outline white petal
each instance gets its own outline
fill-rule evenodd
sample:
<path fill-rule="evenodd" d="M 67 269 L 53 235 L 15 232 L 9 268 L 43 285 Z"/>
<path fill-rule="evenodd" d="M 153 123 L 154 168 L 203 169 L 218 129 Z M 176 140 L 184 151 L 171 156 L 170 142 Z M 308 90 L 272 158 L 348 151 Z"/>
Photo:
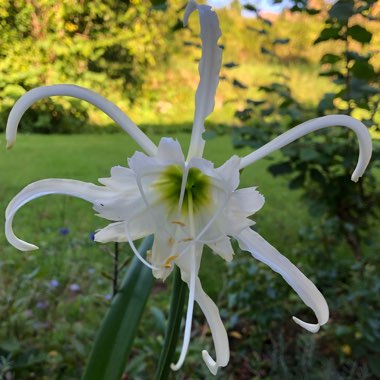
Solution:
<path fill-rule="evenodd" d="M 317 324 L 306 323 L 293 316 L 294 321 L 306 329 L 312 332 L 317 332 L 321 325 L 325 324 L 329 318 L 329 311 L 327 303 L 323 296 L 317 288 L 299 269 L 254 231 L 250 229 L 246 229 L 241 234 L 236 237 L 241 248 L 250 252 L 257 259 L 268 265 L 272 269 L 281 275 L 296 292 L 307 306 L 313 310 L 318 320 Z"/>
<path fill-rule="evenodd" d="M 94 238 L 95 241 L 103 243 L 114 242 L 127 242 L 128 240 L 126 233 L 127 223 L 125 222 L 115 222 L 117 223 L 112 223 L 105 227 L 97 231 Z M 152 230 L 148 224 L 144 223 L 145 224 L 136 222 L 129 223 L 129 231 L 133 241 L 147 236 L 152 234 Z"/>
<path fill-rule="evenodd" d="M 96 203 L 100 200 L 107 199 L 108 197 L 113 195 L 110 191 L 103 187 L 97 186 L 92 184 L 74 180 L 60 179 L 47 179 L 45 180 L 37 181 L 27 186 L 12 199 L 6 210 L 6 216 L 5 231 L 8 241 L 19 250 L 26 251 L 37 249 L 38 247 L 19 239 L 14 235 L 12 227 L 13 218 L 18 210 L 24 205 L 32 200 L 45 195 L 52 194 L 64 194 L 80 198 L 92 203 Z"/>
<path fill-rule="evenodd" d="M 6 130 L 7 148 L 11 148 L 15 144 L 18 125 L 25 111 L 33 104 L 42 98 L 54 96 L 69 96 L 84 100 L 94 105 L 99 108 L 111 118 L 115 123 L 119 125 L 139 144 L 141 148 L 151 155 L 155 155 L 157 151 L 157 147 L 117 106 L 102 96 L 92 91 L 82 87 L 74 85 L 55 85 L 51 86 L 40 87 L 31 90 L 18 99 L 11 111 L 8 120 Z"/>
<path fill-rule="evenodd" d="M 171 241 L 172 237 L 165 233 L 154 233 L 154 240 L 152 248 L 152 256 L 151 261 L 153 265 L 159 267 L 159 269 L 156 269 L 152 272 L 155 278 L 161 279 L 164 281 L 170 274 L 174 268 L 174 264 L 167 267 L 163 266 L 163 265 L 171 255 L 172 246 Z"/>
<path fill-rule="evenodd" d="M 126 193 L 139 191 L 136 182 L 136 177 L 132 170 L 128 168 L 120 166 L 116 166 L 111 168 L 111 177 L 105 178 L 99 178 L 99 182 L 113 190 Z"/>
<path fill-rule="evenodd" d="M 242 158 L 240 169 L 249 165 L 271 153 L 289 144 L 299 138 L 309 133 L 328 127 L 336 125 L 346 127 L 352 130 L 356 133 L 359 143 L 359 157 L 358 162 L 351 179 L 356 182 L 363 174 L 370 160 L 372 153 L 372 141 L 367 127 L 359 121 L 347 115 L 330 115 L 307 121 L 289 130 L 263 146 L 257 150 Z"/>
<path fill-rule="evenodd" d="M 137 151 L 131 156 L 133 157 L 128 158 L 128 165 L 135 174 L 136 175 L 140 177 L 144 176 L 146 173 L 155 172 L 153 171 L 158 172 L 161 170 L 161 165 L 158 169 L 157 165 L 157 161 L 155 158 L 147 156 L 147 155 L 141 152 Z"/>
<path fill-rule="evenodd" d="M 190 0 L 186 8 L 184 19 L 184 25 L 186 25 L 190 14 L 198 9 L 199 14 L 201 31 L 200 35 L 202 42 L 202 56 L 199 66 L 200 80 L 196 94 L 196 104 L 193 127 L 188 157 L 188 161 L 193 157 L 202 157 L 205 142 L 202 137 L 204 130 L 204 119 L 213 111 L 215 102 L 214 99 L 219 79 L 219 73 L 221 65 L 222 54 L 222 50 L 218 45 L 218 40 L 221 35 L 218 18 L 214 11 L 212 11 L 211 7 L 206 5 L 198 5 L 195 1 Z"/>
<path fill-rule="evenodd" d="M 210 161 L 203 158 L 194 157 L 188 162 L 187 167 L 190 168 L 192 167 L 197 168 L 201 171 L 206 175 L 211 176 L 215 176 L 215 170 L 213 162 Z"/>
<path fill-rule="evenodd" d="M 257 191 L 255 187 L 236 190 L 232 195 L 227 209 L 229 214 L 234 214 L 240 216 L 246 216 L 254 214 L 262 208 L 265 202 L 264 196 Z"/>
<path fill-rule="evenodd" d="M 110 195 L 105 199 L 103 199 L 99 202 L 95 202 L 93 209 L 98 212 L 99 216 L 108 220 L 115 221 L 127 221 L 131 220 L 142 213 L 146 211 L 146 206 L 144 202 L 138 192 L 135 192 L 126 197 L 124 194 L 116 193 L 105 188 L 109 191 Z"/>
<path fill-rule="evenodd" d="M 221 236 L 219 239 L 211 243 L 207 243 L 207 244 L 215 253 L 219 255 L 228 262 L 230 262 L 233 258 L 234 253 L 230 240 L 231 239 L 227 236 Z"/>
<path fill-rule="evenodd" d="M 239 173 L 241 159 L 237 156 L 234 155 L 228 160 L 220 167 L 216 169 L 216 172 L 223 178 L 225 182 L 228 187 L 229 191 L 233 191 L 234 190 L 238 187 L 240 180 L 240 171 Z"/>
<path fill-rule="evenodd" d="M 142 178 L 151 175 L 156 176 L 160 175 L 164 167 L 168 165 L 184 165 L 184 157 L 179 142 L 170 138 L 162 138 L 159 144 L 157 154 L 155 157 L 150 157 L 143 153 L 139 152 L 135 152 L 132 157 L 128 159 L 129 166 L 138 178 Z"/>
<path fill-rule="evenodd" d="M 255 223 L 254 221 L 248 218 L 237 217 L 232 215 L 223 215 L 222 219 L 217 221 L 220 232 L 221 231 L 225 234 L 230 236 L 234 236 L 238 235 L 244 230 L 256 224 Z"/>
<path fill-rule="evenodd" d="M 199 305 L 206 318 L 212 334 L 216 353 L 216 361 L 214 361 L 206 350 L 202 350 L 202 356 L 206 364 L 213 375 L 216 375 L 218 368 L 226 366 L 228 364 L 230 355 L 228 337 L 217 307 L 210 297 L 205 293 L 201 285 L 199 278 L 197 278 L 195 288 L 195 300 Z"/>
<path fill-rule="evenodd" d="M 115 222 L 117 223 L 112 223 L 105 227 L 97 231 L 94 238 L 95 241 L 103 243 L 116 242 L 124 242 L 128 241 L 128 240 L 125 233 L 126 223 L 124 222 Z"/>
<path fill-rule="evenodd" d="M 165 138 L 165 137 L 160 140 L 157 153 L 156 158 L 159 161 L 163 164 L 184 164 L 184 157 L 181 146 L 178 141 L 171 138 Z"/>
<path fill-rule="evenodd" d="M 195 157 L 190 160 L 187 165 L 187 169 L 193 168 L 197 168 L 203 173 L 211 178 L 213 187 L 217 192 L 221 191 L 220 195 L 224 197 L 229 194 L 237 187 L 239 180 L 239 164 L 240 160 L 237 156 L 233 156 L 221 167 L 215 169 L 213 163 L 203 158 L 199 158 Z M 220 204 L 219 199 L 216 203 Z M 224 168 L 224 173 L 222 172 L 222 168 Z"/>

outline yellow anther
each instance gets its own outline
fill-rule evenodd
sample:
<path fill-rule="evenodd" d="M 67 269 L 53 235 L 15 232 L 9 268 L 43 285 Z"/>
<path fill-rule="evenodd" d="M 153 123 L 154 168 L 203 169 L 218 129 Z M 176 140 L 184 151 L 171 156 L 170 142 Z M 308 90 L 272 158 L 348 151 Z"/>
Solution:
<path fill-rule="evenodd" d="M 147 260 L 150 262 L 151 262 L 152 256 L 152 250 L 147 250 L 146 255 Z"/>
<path fill-rule="evenodd" d="M 171 268 L 172 264 L 172 262 L 179 256 L 177 255 L 171 255 L 173 256 L 169 256 L 166 260 L 163 266 L 163 267 L 167 268 Z"/>
<path fill-rule="evenodd" d="M 167 242 L 169 247 L 172 247 L 175 241 L 173 237 L 169 237 Z"/>
<path fill-rule="evenodd" d="M 194 239 L 192 237 L 189 237 L 181 239 L 181 242 L 186 242 L 191 241 Z"/>
<path fill-rule="evenodd" d="M 183 227 L 187 226 L 186 225 L 185 223 L 181 221 L 175 221 L 177 220 L 173 221 L 170 223 L 179 225 Z"/>

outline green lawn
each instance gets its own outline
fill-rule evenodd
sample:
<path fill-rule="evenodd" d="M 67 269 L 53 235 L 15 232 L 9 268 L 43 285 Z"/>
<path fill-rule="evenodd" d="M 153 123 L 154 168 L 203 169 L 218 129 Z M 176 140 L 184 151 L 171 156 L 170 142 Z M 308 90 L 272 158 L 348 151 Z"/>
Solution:
<path fill-rule="evenodd" d="M 108 176 L 111 167 L 115 165 L 127 165 L 127 159 L 136 150 L 136 146 L 127 135 L 71 135 L 67 136 L 31 135 L 20 135 L 14 148 L 10 151 L 0 150 L 0 169 L 3 179 L 0 189 L 0 203 L 3 210 L 14 195 L 30 182 L 45 178 L 71 178 L 94 182 L 99 178 Z M 266 204 L 257 216 L 257 229 L 281 248 L 289 247 L 296 238 L 296 231 L 306 216 L 306 208 L 300 204 L 296 193 L 288 191 L 285 180 L 274 178 L 266 172 L 266 167 L 272 161 L 273 157 L 255 164 L 243 172 L 240 187 L 257 186 L 266 198 Z M 68 227 L 75 234 L 82 234 L 104 226 L 106 222 L 94 216 L 90 206 L 83 201 L 63 196 L 48 196 L 34 201 L 22 209 L 15 220 L 15 229 L 20 236 L 30 239 L 38 244 L 43 234 L 41 229 L 47 228 L 51 230 L 55 228 Z M 246 150 L 234 151 L 229 136 L 221 136 L 207 142 L 205 156 L 219 165 L 234 154 L 243 155 L 250 151 Z M 177 137 L 183 146 L 188 146 L 189 135 L 178 133 Z M 1 245 L 6 245 L 1 231 Z M 159 137 L 154 135 L 154 140 L 158 141 Z M 4 136 L 0 140 L 4 145 Z"/>
<path fill-rule="evenodd" d="M 89 235 L 98 228 L 105 226 L 108 222 L 95 216 L 90 205 L 83 201 L 65 196 L 50 195 L 33 201 L 22 209 L 15 219 L 14 230 L 18 236 L 39 246 L 39 251 L 22 253 L 11 247 L 5 239 L 2 227 L 0 234 L 0 298 L 5 301 L 0 306 L 0 355 L 2 349 L 13 352 L 17 360 L 26 357 L 34 363 L 32 368 L 44 368 L 43 373 L 55 379 L 57 368 L 69 368 L 65 379 L 77 378 L 83 366 L 95 332 L 106 310 L 105 296 L 111 292 L 111 281 L 104 276 L 112 271 L 112 259 L 106 254 L 114 249 L 112 244 L 104 246 L 91 241 Z M 126 165 L 128 158 L 137 148 L 125 134 L 111 135 L 80 135 L 58 136 L 19 135 L 16 147 L 9 151 L 0 150 L 0 169 L 3 179 L 0 186 L 0 205 L 3 212 L 14 195 L 30 182 L 49 177 L 72 178 L 95 182 L 100 177 L 107 177 L 113 165 Z M 291 255 L 292 247 L 297 241 L 297 231 L 306 217 L 306 209 L 298 199 L 296 193 L 288 191 L 284 180 L 274 179 L 265 171 L 270 160 L 264 160 L 243 171 L 241 187 L 257 186 L 266 198 L 266 204 L 256 217 L 258 231 L 286 254 Z M 204 256 L 201 276 L 205 290 L 216 300 L 228 267 L 221 259 L 207 252 Z M 249 150 L 234 152 L 229 136 L 221 136 L 207 142 L 206 157 L 220 165 L 234 153 L 244 156 Z M 168 306 L 169 289 L 160 286 L 147 311 L 147 324 L 156 323 L 150 307 L 157 305 L 165 311 Z M 180 133 L 177 138 L 187 146 L 190 135 Z M 78 284 L 81 289 L 79 294 L 70 290 L 71 284 Z M 59 281 L 59 287 L 52 290 L 49 282 L 54 279 Z M 200 353 L 195 342 L 191 349 L 196 359 Z M 62 227 L 70 230 L 66 236 L 59 232 Z M 158 344 L 156 351 L 147 355 L 157 355 L 160 349 Z M 0 140 L 4 147 L 4 135 Z M 126 244 L 121 248 L 124 255 Z M 46 309 L 38 309 L 47 304 Z M 154 136 L 157 142 L 160 136 Z"/>
<path fill-rule="evenodd" d="M 0 188 L 0 204 L 3 211 L 14 195 L 30 182 L 46 178 L 72 178 L 96 183 L 98 178 L 107 177 L 113 165 L 127 165 L 127 159 L 138 148 L 126 134 L 114 135 L 20 135 L 14 148 L 8 151 L 2 150 L 0 154 L 0 170 L 5 179 Z M 20 210 L 14 221 L 14 230 L 18 236 L 39 246 L 41 250 L 31 253 L 21 254 L 7 243 L 2 228 L 0 232 L 0 245 L 3 252 L 8 255 L 14 255 L 15 259 L 22 255 L 35 257 L 47 277 L 57 275 L 56 263 L 59 259 L 60 270 L 71 271 L 71 259 L 92 260 L 95 256 L 102 264 L 106 260 L 100 246 L 92 248 L 92 259 L 84 257 L 86 251 L 73 249 L 73 242 L 87 241 L 90 233 L 106 225 L 108 222 L 95 216 L 90 204 L 67 196 L 50 195 L 33 201 Z M 282 179 L 273 178 L 266 170 L 267 165 L 273 162 L 273 157 L 258 162 L 243 171 L 240 187 L 257 186 L 266 199 L 265 207 L 255 216 L 257 230 L 283 253 L 291 256 L 291 246 L 297 242 L 297 231 L 307 217 L 306 206 L 302 205 L 296 192 L 287 190 L 286 182 Z M 205 156 L 219 166 L 233 154 L 244 155 L 250 151 L 246 149 L 234 151 L 229 136 L 220 136 L 207 142 Z M 218 258 L 206 254 L 204 259 L 213 262 L 218 270 L 224 270 L 224 263 Z M 47 260 L 45 253 L 54 251 L 58 245 L 65 254 L 58 259 L 52 253 L 53 260 Z M 182 146 L 187 147 L 190 136 L 186 134 L 177 134 Z M 69 236 L 61 236 L 59 232 L 60 228 L 68 228 L 70 232 Z M 215 293 L 218 285 L 207 280 L 210 286 Z M 158 141 L 160 136 L 154 136 L 154 140 Z M 36 264 L 33 259 L 31 269 Z"/>
<path fill-rule="evenodd" d="M 2 227 L 0 234 L 0 356 L 11 353 L 14 367 L 21 366 L 21 378 L 29 379 L 32 372 L 44 379 L 79 379 L 95 334 L 109 303 L 107 297 L 112 292 L 111 281 L 107 278 L 113 269 L 113 262 L 109 254 L 114 249 L 112 244 L 102 245 L 92 242 L 89 235 L 97 229 L 105 226 L 108 222 L 95 216 L 90 205 L 83 201 L 65 196 L 51 195 L 33 201 L 21 210 L 14 221 L 14 230 L 18 236 L 39 246 L 39 251 L 20 253 L 6 242 Z M 102 135 L 19 135 L 17 145 L 10 151 L 0 150 L 0 169 L 2 176 L 0 187 L 0 206 L 3 211 L 14 195 L 30 182 L 49 177 L 73 178 L 96 183 L 97 178 L 108 176 L 112 165 L 125 165 L 137 147 L 126 134 Z M 262 362 L 258 363 L 268 370 L 277 359 L 267 358 L 262 336 L 267 333 L 258 331 L 262 317 L 274 318 L 287 329 L 287 335 L 294 338 L 292 322 L 284 317 L 290 306 L 304 307 L 294 293 L 287 297 L 289 289 L 278 276 L 263 265 L 255 266 L 250 257 L 242 255 L 236 266 L 227 264 L 207 251 L 204 256 L 200 275 L 204 288 L 220 307 L 227 326 L 231 326 L 231 320 L 236 310 L 225 309 L 229 296 L 224 289 L 227 285 L 233 288 L 234 280 L 239 291 L 233 294 L 243 297 L 245 308 L 253 304 L 248 313 L 256 324 L 246 333 L 244 324 L 240 328 L 245 338 L 233 343 L 231 368 L 219 376 L 221 380 L 230 380 L 231 371 L 239 371 L 240 355 L 251 355 L 252 349 L 260 353 Z M 299 198 L 299 193 L 287 189 L 286 181 L 282 178 L 273 178 L 265 169 L 281 155 L 277 153 L 272 157 L 263 160 L 244 170 L 241 177 L 241 187 L 256 186 L 266 197 L 266 204 L 255 217 L 256 229 L 270 242 L 297 264 L 303 261 L 299 254 L 304 254 L 298 235 L 299 228 L 310 221 L 305 204 Z M 128 373 L 143 373 L 152 374 L 162 343 L 164 324 L 167 317 L 170 292 L 170 281 L 163 285 L 158 282 L 150 299 L 128 368 Z M 200 350 L 212 342 L 205 329 L 202 314 L 195 308 L 194 335 L 183 373 L 191 374 L 199 369 L 193 365 L 199 362 Z M 245 155 L 249 150 L 233 151 L 230 136 L 222 136 L 207 141 L 205 156 L 219 165 L 234 154 Z M 316 272 L 306 266 L 305 274 L 318 282 L 323 282 L 323 271 Z M 184 147 L 188 145 L 190 135 L 181 133 L 176 136 Z M 120 247 L 123 261 L 127 258 L 127 243 Z M 211 378 L 199 365 L 200 378 Z M 321 335 L 306 338 L 315 344 Z M 319 362 L 312 362 L 318 375 Z M 51 280 L 58 281 L 59 285 L 53 288 Z M 0 135 L 0 143 L 5 146 L 4 136 Z M 153 139 L 157 142 L 160 137 L 154 134 Z M 344 288 L 343 295 L 349 295 L 349 291 Z M 333 310 L 336 305 L 328 298 Z M 341 348 L 334 346 L 335 355 Z M 79 290 L 72 290 L 73 285 L 79 286 Z M 323 290 L 327 292 L 331 289 L 325 285 Z M 153 336 L 146 333 L 150 330 L 154 331 Z M 61 233 L 64 227 L 68 233 Z M 369 290 L 373 285 L 365 285 Z"/>

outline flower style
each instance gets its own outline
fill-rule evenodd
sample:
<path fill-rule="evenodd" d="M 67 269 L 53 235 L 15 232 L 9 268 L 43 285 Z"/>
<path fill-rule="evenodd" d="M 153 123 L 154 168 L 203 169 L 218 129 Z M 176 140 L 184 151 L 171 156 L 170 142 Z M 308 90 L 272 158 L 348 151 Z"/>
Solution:
<path fill-rule="evenodd" d="M 217 307 L 203 289 L 198 274 L 205 244 L 229 263 L 234 255 L 230 238 L 236 239 L 240 247 L 281 275 L 296 292 L 307 306 L 313 310 L 317 319 L 317 323 L 307 323 L 293 316 L 294 322 L 314 333 L 329 320 L 328 305 L 317 287 L 294 265 L 251 228 L 254 222 L 249 218 L 264 206 L 264 198 L 254 187 L 239 189 L 239 171 L 274 151 L 311 132 L 333 125 L 340 125 L 355 131 L 359 141 L 359 160 L 351 179 L 356 182 L 364 171 L 371 157 L 371 139 L 366 127 L 352 117 L 335 115 L 314 119 L 297 126 L 244 157 L 233 156 L 220 167 L 215 168 L 212 162 L 202 158 L 205 142 L 202 137 L 205 118 L 213 111 L 215 94 L 219 79 L 222 52 L 216 43 L 221 35 L 218 18 L 210 7 L 190 1 L 187 6 L 184 19 L 185 25 L 192 11 L 198 10 L 201 28 L 202 58 L 199 65 L 200 81 L 196 94 L 196 107 L 189 151 L 186 160 L 178 141 L 163 137 L 157 146 L 115 105 L 92 91 L 73 85 L 60 85 L 37 88 L 30 91 L 18 100 L 10 114 L 7 127 L 7 143 L 10 148 L 15 142 L 18 124 L 24 112 L 36 101 L 47 96 L 72 96 L 89 102 L 100 108 L 127 132 L 140 146 L 145 153 L 137 152 L 128 160 L 129 167 L 116 166 L 112 168 L 110 177 L 99 179 L 101 186 L 70 179 L 48 179 L 35 182 L 29 185 L 13 198 L 6 211 L 6 237 L 11 244 L 23 252 L 38 248 L 16 237 L 12 228 L 13 219 L 18 209 L 37 197 L 49 194 L 65 194 L 83 199 L 91 203 L 99 216 L 112 222 L 94 235 L 97 242 L 128 242 L 136 256 L 151 269 L 156 278 L 164 280 L 172 271 L 175 264 L 180 268 L 182 280 L 190 287 L 183 344 L 178 362 L 172 365 L 172 370 L 178 370 L 183 363 L 189 346 L 194 300 L 198 303 L 204 314 L 210 327 L 216 353 L 215 361 L 205 349 L 201 354 L 210 371 L 215 375 L 219 367 L 227 366 L 229 359 L 229 349 L 228 338 Z M 153 246 L 146 259 L 141 256 L 135 246 L 133 241 L 154 234 Z"/>

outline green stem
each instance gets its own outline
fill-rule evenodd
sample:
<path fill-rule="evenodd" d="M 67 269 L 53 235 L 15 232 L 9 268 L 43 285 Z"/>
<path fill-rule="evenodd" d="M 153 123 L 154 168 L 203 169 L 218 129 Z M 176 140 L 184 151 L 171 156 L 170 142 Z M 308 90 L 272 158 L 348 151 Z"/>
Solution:
<path fill-rule="evenodd" d="M 114 244 L 114 251 L 113 262 L 114 266 L 113 271 L 113 279 L 112 284 L 113 292 L 112 297 L 114 297 L 118 291 L 118 286 L 119 266 L 119 244 L 120 243 L 116 242 Z"/>
<path fill-rule="evenodd" d="M 133 257 L 119 290 L 115 296 L 96 336 L 95 340 L 82 380 L 119 380 L 122 376 L 138 327 L 141 318 L 154 281 L 151 270 L 141 263 L 137 257 Z M 139 248 L 139 252 L 144 256 L 147 250 L 151 248 L 153 239 L 149 237 L 144 239 Z"/>
<path fill-rule="evenodd" d="M 180 271 L 177 266 L 174 271 L 173 287 L 171 301 L 169 318 L 166 331 L 164 343 L 159 360 L 158 366 L 155 377 L 155 380 L 163 380 L 167 379 L 170 371 L 170 365 L 173 361 L 173 356 L 174 356 L 179 334 L 179 329 L 180 329 L 187 291 L 187 287 L 186 283 L 182 281 Z"/>

